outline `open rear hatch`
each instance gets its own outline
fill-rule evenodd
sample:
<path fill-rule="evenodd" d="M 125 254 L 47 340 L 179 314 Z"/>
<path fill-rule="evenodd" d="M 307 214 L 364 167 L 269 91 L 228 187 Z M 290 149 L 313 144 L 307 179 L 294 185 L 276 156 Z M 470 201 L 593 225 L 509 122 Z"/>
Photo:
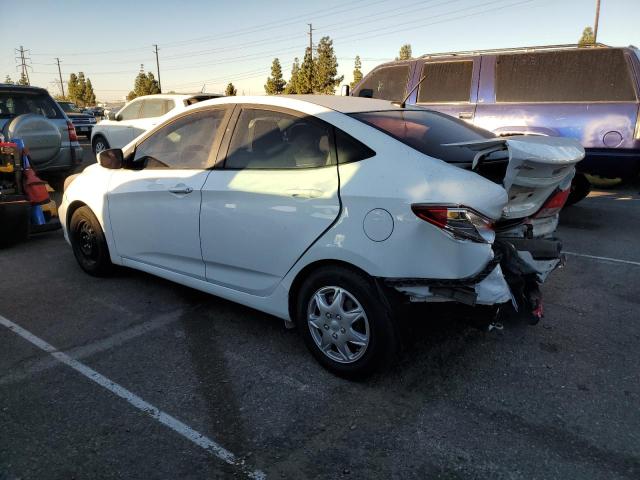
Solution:
<path fill-rule="evenodd" d="M 553 192 L 557 189 L 565 190 L 569 187 L 575 171 L 575 165 L 584 158 L 584 148 L 574 139 L 556 137 L 520 135 L 456 143 L 448 143 L 443 146 L 471 149 L 477 153 L 470 168 L 483 176 L 503 185 L 508 194 L 508 202 L 503 211 L 503 219 L 507 220 L 528 217 L 538 211 Z"/>

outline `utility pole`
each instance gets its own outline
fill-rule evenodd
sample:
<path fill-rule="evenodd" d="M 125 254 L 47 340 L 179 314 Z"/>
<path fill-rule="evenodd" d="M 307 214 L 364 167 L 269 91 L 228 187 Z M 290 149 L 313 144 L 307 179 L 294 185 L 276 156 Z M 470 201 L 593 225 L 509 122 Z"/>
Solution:
<path fill-rule="evenodd" d="M 598 26 L 599 22 L 600 4 L 600 0 L 596 0 L 596 11 L 594 29 L 594 44 L 597 43 Z"/>
<path fill-rule="evenodd" d="M 64 98 L 65 96 L 64 85 L 61 73 L 60 62 L 59 58 L 56 58 L 59 75 L 60 82 L 60 86 L 62 91 L 62 97 Z"/>
<path fill-rule="evenodd" d="M 28 85 L 30 85 L 30 80 L 28 74 L 28 69 L 27 60 L 29 60 L 29 58 L 25 56 L 25 51 L 28 52 L 28 50 L 25 50 L 22 45 L 21 47 L 20 45 L 19 49 L 15 49 L 16 53 L 19 53 L 20 59 L 21 75 L 21 79 L 22 77 L 26 78 L 27 84 Z"/>
<path fill-rule="evenodd" d="M 156 59 L 157 69 L 158 81 L 158 85 L 160 92 L 161 94 L 162 92 L 160 75 L 159 63 L 158 54 L 158 48 L 157 44 L 154 44 L 154 50 Z"/>
<path fill-rule="evenodd" d="M 312 28 L 312 24 L 308 22 L 309 30 L 308 34 L 309 36 L 309 47 L 311 59 L 312 60 L 311 65 L 311 69 L 310 73 L 312 89 L 313 91 L 313 75 L 314 77 L 313 68 L 313 31 L 316 30 Z"/>

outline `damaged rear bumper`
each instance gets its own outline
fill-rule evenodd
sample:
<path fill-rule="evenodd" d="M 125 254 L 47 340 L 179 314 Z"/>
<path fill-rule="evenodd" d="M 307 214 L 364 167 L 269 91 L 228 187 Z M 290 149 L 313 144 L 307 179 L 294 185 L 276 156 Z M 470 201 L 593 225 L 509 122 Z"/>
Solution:
<path fill-rule="evenodd" d="M 493 244 L 494 257 L 482 271 L 471 277 L 450 280 L 407 278 L 390 278 L 384 279 L 385 284 L 405 295 L 412 302 L 456 302 L 468 305 L 495 305 L 511 302 L 517 311 L 531 312 L 541 307 L 541 298 L 539 287 L 547 278 L 550 273 L 564 263 L 561 241 L 554 239 L 499 238 Z"/>

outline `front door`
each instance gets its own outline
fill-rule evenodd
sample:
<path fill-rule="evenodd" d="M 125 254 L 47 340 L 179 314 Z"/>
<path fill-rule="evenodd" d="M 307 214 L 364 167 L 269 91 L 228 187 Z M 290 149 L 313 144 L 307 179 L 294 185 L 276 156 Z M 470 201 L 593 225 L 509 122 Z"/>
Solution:
<path fill-rule="evenodd" d="M 305 251 L 329 227 L 339 214 L 338 177 L 332 134 L 332 128 L 314 118 L 289 111 L 278 111 L 255 107 L 246 107 L 241 110 L 231 139 L 224 167 L 211 172 L 204 185 L 201 219 L 202 252 L 208 281 L 256 295 L 265 296 L 271 292 Z"/>
<path fill-rule="evenodd" d="M 139 118 L 142 102 L 141 100 L 137 100 L 128 104 L 117 113 L 117 120 L 107 120 L 108 130 L 108 140 L 110 148 L 122 148 L 134 139 L 133 126 L 138 119 Z"/>
<path fill-rule="evenodd" d="M 110 181 L 108 199 L 110 221 L 118 255 L 127 260 L 138 262 L 202 279 L 205 275 L 200 246 L 199 222 L 201 199 L 201 190 L 208 176 L 228 114 L 226 108 L 198 112 L 182 117 L 154 133 L 137 146 L 133 163 L 136 169 L 123 169 L 115 172 Z"/>

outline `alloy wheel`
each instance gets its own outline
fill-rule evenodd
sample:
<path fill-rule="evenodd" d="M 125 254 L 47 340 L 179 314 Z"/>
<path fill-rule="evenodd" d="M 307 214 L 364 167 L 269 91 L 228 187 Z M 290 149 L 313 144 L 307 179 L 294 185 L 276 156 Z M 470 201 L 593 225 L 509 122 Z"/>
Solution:
<path fill-rule="evenodd" d="M 317 347 L 328 357 L 337 362 L 346 364 L 355 362 L 363 356 L 369 344 L 370 338 L 369 322 L 364 309 L 353 294 L 341 287 L 333 286 L 327 286 L 316 291 L 309 301 L 307 312 L 307 320 L 311 335 Z"/>

